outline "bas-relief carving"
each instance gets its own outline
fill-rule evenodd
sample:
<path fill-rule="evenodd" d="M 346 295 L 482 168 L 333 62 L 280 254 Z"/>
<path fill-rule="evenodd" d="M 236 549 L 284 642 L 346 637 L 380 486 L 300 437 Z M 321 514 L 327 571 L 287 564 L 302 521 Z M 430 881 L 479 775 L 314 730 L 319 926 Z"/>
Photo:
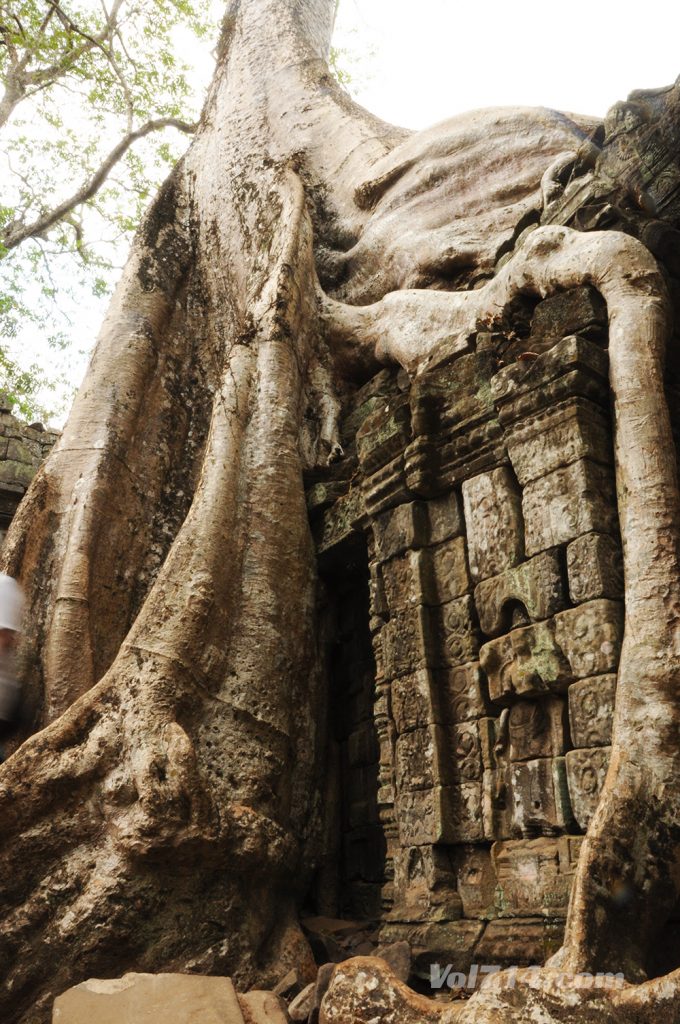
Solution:
<path fill-rule="evenodd" d="M 368 537 L 371 629 L 376 665 L 374 724 L 380 754 L 360 730 L 350 736 L 354 793 L 371 758 L 378 758 L 378 812 L 364 811 L 364 828 L 382 826 L 388 850 L 381 899 L 391 936 L 415 939 L 429 921 L 428 946 L 434 950 L 445 929 L 475 921 L 489 922 L 482 936 L 491 949 L 504 940 L 522 962 L 536 946 L 557 940 L 566 908 L 581 836 L 596 806 L 608 760 L 616 676 L 623 626 L 621 559 L 611 461 L 611 429 L 606 403 L 606 351 L 576 334 L 552 342 L 532 362 L 511 364 L 487 379 L 482 421 L 496 424 L 486 435 L 484 455 L 465 455 L 465 432 L 443 443 L 437 459 L 431 433 L 425 447 L 417 431 L 473 422 L 474 400 L 463 388 L 481 389 L 490 360 L 462 356 L 457 388 L 455 361 L 429 397 L 427 378 L 418 379 L 410 422 L 403 393 L 383 425 L 376 409 L 362 422 L 359 452 L 367 517 L 354 519 L 354 530 Z M 409 492 L 397 436 L 419 460 L 430 459 L 422 493 Z M 359 843 L 361 864 L 372 863 L 367 848 Z M 512 931 L 502 919 L 524 922 Z M 588 306 L 588 291 L 577 300 Z"/>

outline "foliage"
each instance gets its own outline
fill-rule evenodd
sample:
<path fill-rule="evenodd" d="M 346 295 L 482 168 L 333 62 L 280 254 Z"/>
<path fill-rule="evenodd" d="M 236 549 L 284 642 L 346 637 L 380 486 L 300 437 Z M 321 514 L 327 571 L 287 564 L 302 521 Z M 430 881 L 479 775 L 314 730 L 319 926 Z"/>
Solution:
<path fill-rule="evenodd" d="M 203 83 L 194 66 L 210 64 L 195 57 L 206 53 L 215 33 L 216 7 L 210 0 L 0 0 L 0 81 L 5 88 L 0 103 L 1 162 L 0 225 L 0 386 L 20 398 L 20 406 L 27 415 L 45 414 L 35 403 L 48 378 L 57 386 L 53 365 L 42 380 L 25 366 L 27 349 L 44 353 L 46 343 L 55 352 L 55 366 L 87 293 L 95 299 L 108 291 L 114 267 L 121 262 L 131 234 L 148 201 L 182 151 L 198 113 Z"/>

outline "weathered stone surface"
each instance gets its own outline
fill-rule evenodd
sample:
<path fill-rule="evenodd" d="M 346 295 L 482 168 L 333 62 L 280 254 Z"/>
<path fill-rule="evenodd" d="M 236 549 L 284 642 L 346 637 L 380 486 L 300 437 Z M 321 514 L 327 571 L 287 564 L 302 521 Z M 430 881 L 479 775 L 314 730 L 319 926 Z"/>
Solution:
<path fill-rule="evenodd" d="M 616 498 L 612 471 L 588 459 L 581 459 L 564 468 L 559 469 L 527 485 L 523 490 L 522 505 L 526 531 L 526 553 L 531 555 L 563 543 L 570 542 L 582 534 L 594 531 L 616 535 L 618 527 Z"/>
<path fill-rule="evenodd" d="M 478 662 L 473 662 L 465 665 L 436 670 L 433 674 L 441 708 L 442 720 L 449 723 L 455 723 L 480 718 L 488 712 L 489 706 L 486 683 Z"/>
<path fill-rule="evenodd" d="M 536 835 L 554 835 L 570 828 L 573 822 L 573 817 L 569 796 L 564 758 L 540 758 L 524 762 L 512 763 L 509 769 L 509 788 L 512 805 L 513 827 L 514 834 L 529 837 Z"/>
<path fill-rule="evenodd" d="M 319 523 L 313 528 L 319 554 L 323 554 L 344 541 L 354 532 L 365 515 L 365 508 L 364 495 L 361 488 L 355 487 L 322 513 Z"/>
<path fill-rule="evenodd" d="M 542 343 L 553 344 L 566 336 L 576 334 L 593 335 L 599 338 L 605 333 L 607 325 L 607 312 L 606 305 L 600 294 L 591 286 L 582 286 L 557 293 L 539 302 L 534 311 L 531 322 L 530 345 L 534 345 Z"/>
<path fill-rule="evenodd" d="M 613 462 L 611 430 L 607 412 L 594 403 L 582 398 L 571 398 L 520 420 L 508 429 L 508 453 L 515 473 L 520 484 L 524 486 L 559 469 L 582 459 L 588 459 L 610 466 Z"/>
<path fill-rule="evenodd" d="M 540 409 L 548 408 L 557 402 L 577 396 L 599 401 L 607 405 L 608 354 L 599 346 L 579 335 L 571 335 L 564 338 L 548 351 L 529 363 L 516 362 L 505 367 L 492 377 L 490 385 L 501 423 L 505 426 Z"/>
<path fill-rule="evenodd" d="M 433 676 L 429 670 L 423 669 L 411 675 L 399 677 L 393 681 L 391 688 L 391 703 L 392 713 L 397 730 L 401 734 L 440 721 L 438 702 L 433 691 Z"/>
<path fill-rule="evenodd" d="M 357 452 L 360 464 L 365 473 L 371 473 L 385 465 L 404 450 L 410 438 L 410 412 L 408 400 L 403 395 L 386 400 L 367 416 L 359 428 L 356 437 Z"/>
<path fill-rule="evenodd" d="M 569 715 L 573 745 L 578 748 L 584 748 L 598 746 L 607 746 L 611 743 L 616 687 L 616 675 L 610 674 L 586 679 L 569 686 Z"/>
<path fill-rule="evenodd" d="M 455 537 L 427 550 L 431 583 L 428 596 L 432 603 L 443 604 L 468 593 L 471 587 L 471 581 L 467 563 L 466 544 L 463 537 Z"/>
<path fill-rule="evenodd" d="M 306 1022 L 312 1010 L 314 1003 L 314 998 L 316 987 L 316 982 L 311 982 L 297 995 L 289 1005 L 287 1011 L 291 1021 L 296 1022 Z M 283 1019 L 285 1022 L 285 1015 Z"/>
<path fill-rule="evenodd" d="M 435 640 L 435 632 L 431 609 L 423 606 L 416 606 L 405 609 L 397 609 L 379 634 L 382 647 L 384 671 L 387 679 L 392 679 L 400 675 L 413 673 L 426 667 L 439 664 L 441 658 Z"/>
<path fill-rule="evenodd" d="M 390 915 L 391 919 L 403 922 L 457 920 L 462 916 L 462 901 L 456 890 L 456 880 L 447 850 L 440 846 L 421 845 L 423 846 L 398 848 L 394 857 L 394 905 Z"/>
<path fill-rule="evenodd" d="M 558 950 L 561 944 L 563 933 L 563 921 L 546 918 L 537 917 L 533 918 L 498 919 L 489 922 L 477 947 L 475 954 L 478 962 L 502 967 L 525 966 L 541 964 Z M 499 1022 L 505 1018 L 499 1018 Z"/>
<path fill-rule="evenodd" d="M 420 502 L 409 502 L 381 514 L 372 521 L 372 526 L 377 560 L 382 561 L 399 554 L 410 548 L 423 547 L 428 541 L 428 523 L 426 506 Z"/>
<path fill-rule="evenodd" d="M 119 979 L 86 981 L 62 994 L 54 1001 L 53 1024 L 144 1024 L 160 1019 L 166 1024 L 238 1024 L 244 1024 L 239 1002 L 234 988 L 229 978 L 182 974 L 140 974 L 130 973 Z"/>
<path fill-rule="evenodd" d="M 555 635 L 554 619 L 546 622 L 515 630 L 500 638 L 483 645 L 480 650 L 480 663 L 488 678 L 490 698 L 495 701 L 506 701 L 514 694 L 525 696 L 538 696 L 551 692 L 563 692 L 575 675 Z"/>
<path fill-rule="evenodd" d="M 474 601 L 469 595 L 449 602 L 436 610 L 439 627 L 439 639 L 441 647 L 440 659 L 436 664 L 455 666 L 463 665 L 476 660 L 479 653 L 479 632 L 476 620 Z"/>
<path fill-rule="evenodd" d="M 446 731 L 446 748 L 448 752 L 448 761 L 451 771 L 451 780 L 457 783 L 479 781 L 482 777 L 482 756 L 480 743 L 479 726 L 475 720 L 448 727 Z"/>
<path fill-rule="evenodd" d="M 597 806 L 609 763 L 611 747 L 599 747 L 572 750 L 566 755 L 567 775 L 570 797 L 575 819 L 580 827 L 586 830 Z"/>
<path fill-rule="evenodd" d="M 555 618 L 555 636 L 569 663 L 575 677 L 584 678 L 616 671 L 620 655 L 623 636 L 623 607 L 622 603 L 602 599 L 585 604 L 558 614 Z"/>
<path fill-rule="evenodd" d="M 514 626 L 513 615 L 519 606 L 520 615 L 525 623 L 527 618 L 532 622 L 546 619 L 567 606 L 560 556 L 558 551 L 546 551 L 514 568 L 509 569 L 497 576 L 483 581 L 476 586 L 474 596 L 482 632 L 489 636 L 497 636 Z"/>
<path fill-rule="evenodd" d="M 448 781 L 446 777 L 442 777 L 442 771 L 440 767 L 440 760 L 444 747 L 442 727 L 434 725 L 416 729 L 398 737 L 396 744 L 396 771 L 397 785 L 400 791 L 427 789 L 444 784 Z"/>
<path fill-rule="evenodd" d="M 518 702 L 509 710 L 507 718 L 507 753 L 511 761 L 519 761 L 564 755 L 568 742 L 567 715 L 567 705 L 565 700 L 558 697 L 548 697 L 540 700 L 523 700 Z"/>
<path fill-rule="evenodd" d="M 286 1005 L 283 1000 L 272 992 L 261 990 L 253 990 L 238 997 L 243 1013 L 245 1024 L 288 1024 L 289 1015 L 291 1020 L 306 1020 L 306 1017 L 296 1017 L 291 1013 L 292 1005 L 286 1011 Z M 314 983 L 311 983 L 313 997 Z M 299 995 L 294 1002 L 300 1000 Z"/>
<path fill-rule="evenodd" d="M 382 564 L 381 570 L 387 604 L 390 611 L 422 604 L 437 604 L 429 558 L 424 550 L 410 550 Z"/>
<path fill-rule="evenodd" d="M 457 890 L 462 902 L 464 916 L 481 920 L 496 916 L 495 898 L 496 878 L 490 852 L 486 847 L 460 844 L 451 850 L 451 860 L 455 871 Z"/>
<path fill-rule="evenodd" d="M 491 850 L 493 869 L 497 880 L 496 903 L 498 913 L 500 917 L 524 916 L 535 917 L 537 912 L 549 917 L 565 917 L 567 910 L 577 858 L 574 854 L 574 841 L 578 842 L 581 837 L 574 837 L 571 847 L 567 836 L 557 839 L 544 837 L 533 839 L 494 843 Z"/>
<path fill-rule="evenodd" d="M 427 511 L 429 526 L 428 537 L 430 545 L 437 545 L 453 537 L 463 537 L 465 532 L 462 502 L 461 496 L 455 491 L 451 491 L 440 497 L 432 499 L 427 502 Z"/>
<path fill-rule="evenodd" d="M 519 564 L 524 554 L 524 537 L 521 498 L 517 484 L 509 470 L 505 466 L 482 474 L 464 482 L 462 489 L 468 545 L 469 563 L 472 579 L 476 582 L 496 575 Z"/>
<path fill-rule="evenodd" d="M 483 837 L 481 787 L 478 782 L 467 782 L 445 787 L 438 786 L 428 790 L 403 792 L 398 794 L 396 807 L 400 839 L 402 846 L 416 846 L 441 842 L 451 843 L 481 841 Z"/>
<path fill-rule="evenodd" d="M 589 533 L 573 541 L 567 548 L 567 562 L 570 598 L 576 604 L 599 598 L 621 599 L 624 593 L 623 567 L 621 547 L 618 540 L 606 534 Z"/>

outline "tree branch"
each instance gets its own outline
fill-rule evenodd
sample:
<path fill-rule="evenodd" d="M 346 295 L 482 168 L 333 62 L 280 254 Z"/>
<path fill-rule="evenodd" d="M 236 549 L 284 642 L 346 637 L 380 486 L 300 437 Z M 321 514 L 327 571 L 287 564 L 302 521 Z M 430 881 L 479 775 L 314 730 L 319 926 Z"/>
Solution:
<path fill-rule="evenodd" d="M 156 131 L 172 126 L 183 133 L 193 133 L 197 127 L 173 117 L 165 117 L 148 121 L 141 127 L 125 135 L 109 154 L 94 175 L 76 193 L 52 210 L 27 225 L 22 221 L 15 221 L 7 226 L 2 237 L 2 245 L 6 251 L 15 248 L 28 238 L 41 236 L 76 207 L 88 201 L 100 188 L 113 168 L 120 160 L 134 142 Z"/>

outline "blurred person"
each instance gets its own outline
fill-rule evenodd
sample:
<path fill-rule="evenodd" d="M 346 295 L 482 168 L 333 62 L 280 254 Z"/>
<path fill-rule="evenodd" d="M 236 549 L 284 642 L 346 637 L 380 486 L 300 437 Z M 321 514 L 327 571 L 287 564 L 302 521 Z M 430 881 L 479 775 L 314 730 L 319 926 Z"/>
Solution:
<path fill-rule="evenodd" d="M 18 716 L 21 692 L 17 677 L 16 654 L 20 632 L 23 607 L 23 594 L 20 586 L 14 578 L 0 573 L 0 740 L 4 739 L 12 730 Z M 0 764 L 5 758 L 4 748 L 0 746 Z"/>

